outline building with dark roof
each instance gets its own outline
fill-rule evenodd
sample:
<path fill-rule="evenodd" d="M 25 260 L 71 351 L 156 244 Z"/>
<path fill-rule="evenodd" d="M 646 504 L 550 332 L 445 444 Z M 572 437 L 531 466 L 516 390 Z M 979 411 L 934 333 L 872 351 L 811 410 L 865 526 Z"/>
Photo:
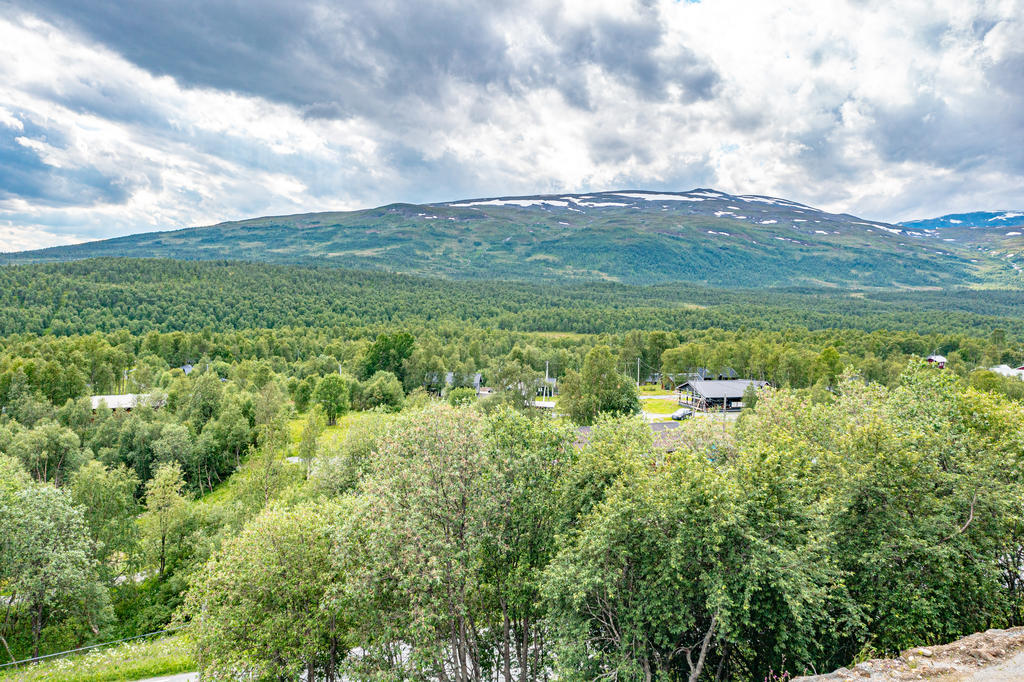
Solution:
<path fill-rule="evenodd" d="M 748 387 L 753 386 L 759 388 L 768 384 L 764 381 L 744 379 L 714 380 L 691 379 L 679 387 L 679 404 L 703 410 L 739 409 L 742 405 L 743 396 Z"/>

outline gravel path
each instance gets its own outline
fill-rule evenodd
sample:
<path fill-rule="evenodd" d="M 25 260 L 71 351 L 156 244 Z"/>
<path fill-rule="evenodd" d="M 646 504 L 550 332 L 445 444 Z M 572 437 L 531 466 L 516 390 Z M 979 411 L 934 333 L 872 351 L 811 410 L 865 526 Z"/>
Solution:
<path fill-rule="evenodd" d="M 1024 650 L 1009 659 L 997 664 L 979 670 L 969 675 L 959 678 L 965 682 L 1019 682 L 1024 679 Z"/>

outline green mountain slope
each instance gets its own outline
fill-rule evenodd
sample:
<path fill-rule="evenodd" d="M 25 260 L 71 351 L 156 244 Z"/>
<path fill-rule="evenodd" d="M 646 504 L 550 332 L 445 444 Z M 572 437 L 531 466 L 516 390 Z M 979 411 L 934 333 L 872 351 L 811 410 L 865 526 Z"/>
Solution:
<path fill-rule="evenodd" d="M 575 195 L 555 195 L 463 201 L 430 205 L 396 204 L 369 210 L 260 218 L 205 227 L 137 235 L 4 256 L 9 263 L 73 260 L 99 256 L 164 257 L 179 259 L 237 259 L 286 264 L 327 265 L 464 279 L 539 280 L 610 280 L 638 285 L 683 281 L 726 287 L 813 285 L 867 287 L 935 287 L 991 283 L 1016 286 L 1021 278 L 1009 263 L 926 235 L 912 236 L 905 228 L 829 213 L 787 200 L 756 196 L 737 196 L 701 189 L 683 193 L 655 193 L 636 190 Z"/>

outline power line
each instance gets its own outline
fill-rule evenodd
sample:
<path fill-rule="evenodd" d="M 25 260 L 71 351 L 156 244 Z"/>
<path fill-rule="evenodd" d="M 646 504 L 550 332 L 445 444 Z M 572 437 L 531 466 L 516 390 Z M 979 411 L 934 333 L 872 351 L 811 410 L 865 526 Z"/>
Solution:
<path fill-rule="evenodd" d="M 30 664 L 53 658 L 81 652 L 140 639 L 182 630 L 185 626 L 166 629 L 132 637 L 101 643 L 79 648 L 11 662 L 0 664 L 0 669 L 11 666 L 17 666 L 23 664 Z"/>

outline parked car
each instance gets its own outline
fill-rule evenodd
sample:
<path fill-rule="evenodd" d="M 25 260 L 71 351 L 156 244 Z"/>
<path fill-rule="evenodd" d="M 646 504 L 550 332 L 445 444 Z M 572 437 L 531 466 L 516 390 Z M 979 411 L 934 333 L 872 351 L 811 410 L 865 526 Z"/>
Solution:
<path fill-rule="evenodd" d="M 683 420 L 689 418 L 693 416 L 693 410 L 689 408 L 682 408 L 672 413 L 671 418 L 678 421 Z"/>

